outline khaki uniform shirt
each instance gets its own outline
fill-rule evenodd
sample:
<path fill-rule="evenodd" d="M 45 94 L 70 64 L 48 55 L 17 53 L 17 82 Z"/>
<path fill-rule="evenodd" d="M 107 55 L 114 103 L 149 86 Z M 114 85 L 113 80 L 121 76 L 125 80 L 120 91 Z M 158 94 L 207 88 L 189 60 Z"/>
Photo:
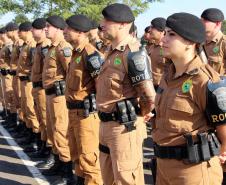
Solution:
<path fill-rule="evenodd" d="M 21 39 L 19 39 L 15 41 L 13 45 L 12 53 L 10 63 L 10 68 L 12 71 L 16 71 L 17 69 L 18 63 L 20 52 L 22 49 L 24 41 Z"/>
<path fill-rule="evenodd" d="M 147 46 L 148 51 L 147 49 L 148 54 L 151 59 L 151 67 L 152 71 L 153 83 L 155 85 L 159 85 L 160 82 L 164 72 L 165 72 L 166 61 L 164 57 L 163 58 L 163 54 L 162 47 L 160 45 L 152 44 L 148 47 Z"/>
<path fill-rule="evenodd" d="M 0 68 L 7 69 L 11 68 L 10 67 L 10 62 L 12 51 L 13 42 L 9 42 L 7 43 L 1 48 L 0 53 Z"/>
<path fill-rule="evenodd" d="M 46 48 L 46 55 L 48 51 L 48 47 L 51 45 L 51 41 L 49 39 L 45 38 L 43 41 L 39 42 L 36 46 L 35 52 L 33 58 L 33 62 L 31 74 L 31 81 L 33 82 L 37 82 L 42 81 L 42 74 L 44 63 L 45 54 L 43 53 L 42 52 L 42 48 Z"/>
<path fill-rule="evenodd" d="M 219 81 L 219 74 L 216 72 L 208 65 L 203 64 L 200 58 L 197 56 L 193 61 L 191 61 L 187 68 L 181 76 L 177 78 L 174 78 L 175 68 L 173 64 L 170 65 L 168 73 L 163 77 L 159 86 L 160 87 L 157 92 L 155 103 L 156 117 L 154 121 L 153 128 L 152 136 L 154 141 L 158 144 L 164 146 L 172 146 L 183 145 L 186 143 L 185 139 L 183 135 L 186 133 L 190 133 L 194 136 L 199 132 L 209 130 L 210 126 L 208 124 L 207 118 L 205 114 L 206 102 L 206 95 L 207 83 L 210 78 L 214 82 Z"/>
<path fill-rule="evenodd" d="M 95 92 L 95 82 L 88 71 L 86 65 L 86 57 L 89 55 L 93 54 L 97 50 L 93 45 L 89 43 L 88 39 L 81 44 L 73 50 L 73 53 L 69 67 L 66 79 L 66 88 L 65 92 L 66 100 L 69 101 L 84 100 L 85 97 L 94 92 Z"/>
<path fill-rule="evenodd" d="M 44 64 L 42 76 L 43 86 L 46 89 L 52 87 L 55 81 L 59 81 L 64 80 L 66 76 L 66 72 L 68 69 L 68 65 L 71 59 L 72 48 L 70 44 L 63 39 L 65 38 L 60 38 L 53 42 L 48 51 L 47 55 L 46 55 Z M 68 50 L 69 48 L 70 52 L 70 53 L 65 55 L 64 51 L 65 49 Z"/>
<path fill-rule="evenodd" d="M 221 75 L 226 75 L 226 37 L 220 30 L 217 35 L 211 40 L 213 41 L 207 42 L 206 42 L 204 46 L 207 56 L 208 60 L 208 64 L 216 71 Z"/>
<path fill-rule="evenodd" d="M 99 75 L 97 79 L 96 88 L 97 110 L 104 112 L 112 112 L 116 110 L 115 103 L 124 99 L 132 98 L 136 98 L 138 95 L 133 86 L 128 75 L 128 71 L 127 56 L 130 51 L 139 51 L 139 42 L 131 37 L 129 36 L 123 40 L 116 48 L 112 48 L 108 55 L 108 57 L 106 58 Z"/>
<path fill-rule="evenodd" d="M 24 43 L 19 56 L 18 66 L 17 71 L 17 75 L 20 76 L 30 76 L 32 64 L 33 62 L 32 60 L 33 56 L 32 56 L 33 54 L 31 53 L 31 49 L 36 47 L 36 42 L 32 39 L 29 40 L 25 42 Z"/>

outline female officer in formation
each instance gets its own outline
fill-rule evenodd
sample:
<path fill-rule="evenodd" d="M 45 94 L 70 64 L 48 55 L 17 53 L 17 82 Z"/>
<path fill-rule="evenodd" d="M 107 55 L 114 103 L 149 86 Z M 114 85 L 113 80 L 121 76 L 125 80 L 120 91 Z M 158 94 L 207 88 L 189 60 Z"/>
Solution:
<path fill-rule="evenodd" d="M 155 102 L 156 116 L 154 120 L 153 130 L 152 134 L 155 145 L 154 149 L 157 160 L 157 185 L 220 185 L 222 181 L 222 170 L 220 162 L 224 164 L 225 148 L 225 122 L 225 112 L 226 108 L 224 102 L 226 100 L 225 89 L 225 80 L 209 66 L 203 63 L 196 50 L 205 40 L 205 29 L 200 19 L 191 14 L 185 13 L 177 13 L 168 17 L 166 24 L 166 34 L 163 39 L 163 55 L 172 61 L 169 69 L 162 79 L 158 88 Z M 221 148 L 216 134 L 221 142 Z"/>

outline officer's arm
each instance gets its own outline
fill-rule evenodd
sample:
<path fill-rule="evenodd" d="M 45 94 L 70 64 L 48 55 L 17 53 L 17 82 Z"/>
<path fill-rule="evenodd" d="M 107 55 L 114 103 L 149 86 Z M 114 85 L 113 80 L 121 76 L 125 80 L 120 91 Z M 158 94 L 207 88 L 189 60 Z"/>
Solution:
<path fill-rule="evenodd" d="M 226 159 L 226 124 L 222 125 L 216 127 L 217 133 L 217 135 L 219 139 L 221 142 L 221 150 L 220 157 L 219 157 L 222 163 L 225 163 Z"/>
<path fill-rule="evenodd" d="M 91 77 L 95 79 L 95 81 L 100 72 L 100 70 L 104 62 L 103 55 L 102 56 L 100 52 L 95 51 L 91 54 L 86 56 L 86 66 L 89 73 Z"/>
<path fill-rule="evenodd" d="M 61 64 L 63 67 L 66 72 L 68 70 L 68 66 L 71 60 L 72 53 L 72 49 L 69 47 L 65 47 L 60 49 L 59 50 L 59 57 Z"/>
<path fill-rule="evenodd" d="M 154 89 L 150 67 L 150 60 L 145 51 L 139 51 L 137 52 L 130 52 L 128 55 L 128 74 L 135 89 L 140 99 L 139 103 L 141 108 L 141 111 L 143 116 L 150 113 L 154 108 L 155 91 Z"/>
<path fill-rule="evenodd" d="M 208 82 L 207 87 L 207 91 L 206 96 L 207 94 L 206 103 L 206 113 L 208 117 L 210 124 L 214 126 L 216 128 L 218 139 L 220 140 L 221 144 L 221 148 L 220 159 L 223 164 L 226 160 L 226 119 L 225 112 L 226 108 L 225 103 L 226 99 L 225 90 L 226 82 L 226 78 L 223 78 L 220 82 L 214 83 L 211 81 Z"/>
<path fill-rule="evenodd" d="M 140 98 L 139 103 L 141 108 L 141 112 L 143 116 L 150 113 L 154 108 L 155 95 L 156 95 L 152 81 L 153 80 L 146 80 L 134 86 Z"/>

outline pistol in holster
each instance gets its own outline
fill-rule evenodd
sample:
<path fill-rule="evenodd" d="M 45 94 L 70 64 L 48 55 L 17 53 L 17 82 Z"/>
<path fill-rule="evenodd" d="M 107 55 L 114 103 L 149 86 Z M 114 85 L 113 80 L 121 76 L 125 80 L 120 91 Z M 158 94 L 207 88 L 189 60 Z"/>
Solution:
<path fill-rule="evenodd" d="M 119 124 L 125 125 L 125 126 L 127 130 L 127 131 L 131 131 L 137 128 L 135 126 L 134 124 L 137 118 L 136 112 L 134 107 L 130 100 L 122 100 L 124 101 L 117 102 L 116 105 L 118 121 L 121 123 Z"/>
<path fill-rule="evenodd" d="M 65 81 L 61 80 L 63 81 L 58 81 L 54 82 L 54 85 L 56 96 L 60 96 L 65 94 Z"/>
<path fill-rule="evenodd" d="M 220 154 L 220 143 L 214 132 L 206 132 L 202 133 L 198 133 L 197 136 L 197 143 L 195 143 L 194 144 L 193 139 L 191 134 L 187 134 L 185 135 L 187 151 L 188 161 L 190 163 L 198 163 L 203 161 L 207 161 L 211 159 L 211 157 L 215 156 Z"/>
<path fill-rule="evenodd" d="M 88 117 L 90 113 L 93 113 L 97 111 L 96 102 L 96 97 L 94 93 L 91 93 L 91 94 L 87 96 L 84 100 L 84 117 Z"/>

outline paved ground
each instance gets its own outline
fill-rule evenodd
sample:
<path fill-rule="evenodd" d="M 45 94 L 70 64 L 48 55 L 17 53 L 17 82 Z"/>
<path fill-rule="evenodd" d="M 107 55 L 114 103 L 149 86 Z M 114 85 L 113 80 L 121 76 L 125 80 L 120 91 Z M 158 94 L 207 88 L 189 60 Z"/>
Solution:
<path fill-rule="evenodd" d="M 23 152 L 23 148 L 17 145 L 13 138 L 10 135 L 0 124 L 0 185 L 45 185 L 50 184 L 59 177 L 52 177 L 50 178 L 42 176 L 41 172 L 34 166 L 42 159 L 37 160 L 31 159 Z M 147 185 L 152 185 L 152 178 L 149 166 L 150 159 L 153 154 L 151 138 L 150 137 L 145 141 L 144 146 L 144 162 L 145 180 Z"/>

